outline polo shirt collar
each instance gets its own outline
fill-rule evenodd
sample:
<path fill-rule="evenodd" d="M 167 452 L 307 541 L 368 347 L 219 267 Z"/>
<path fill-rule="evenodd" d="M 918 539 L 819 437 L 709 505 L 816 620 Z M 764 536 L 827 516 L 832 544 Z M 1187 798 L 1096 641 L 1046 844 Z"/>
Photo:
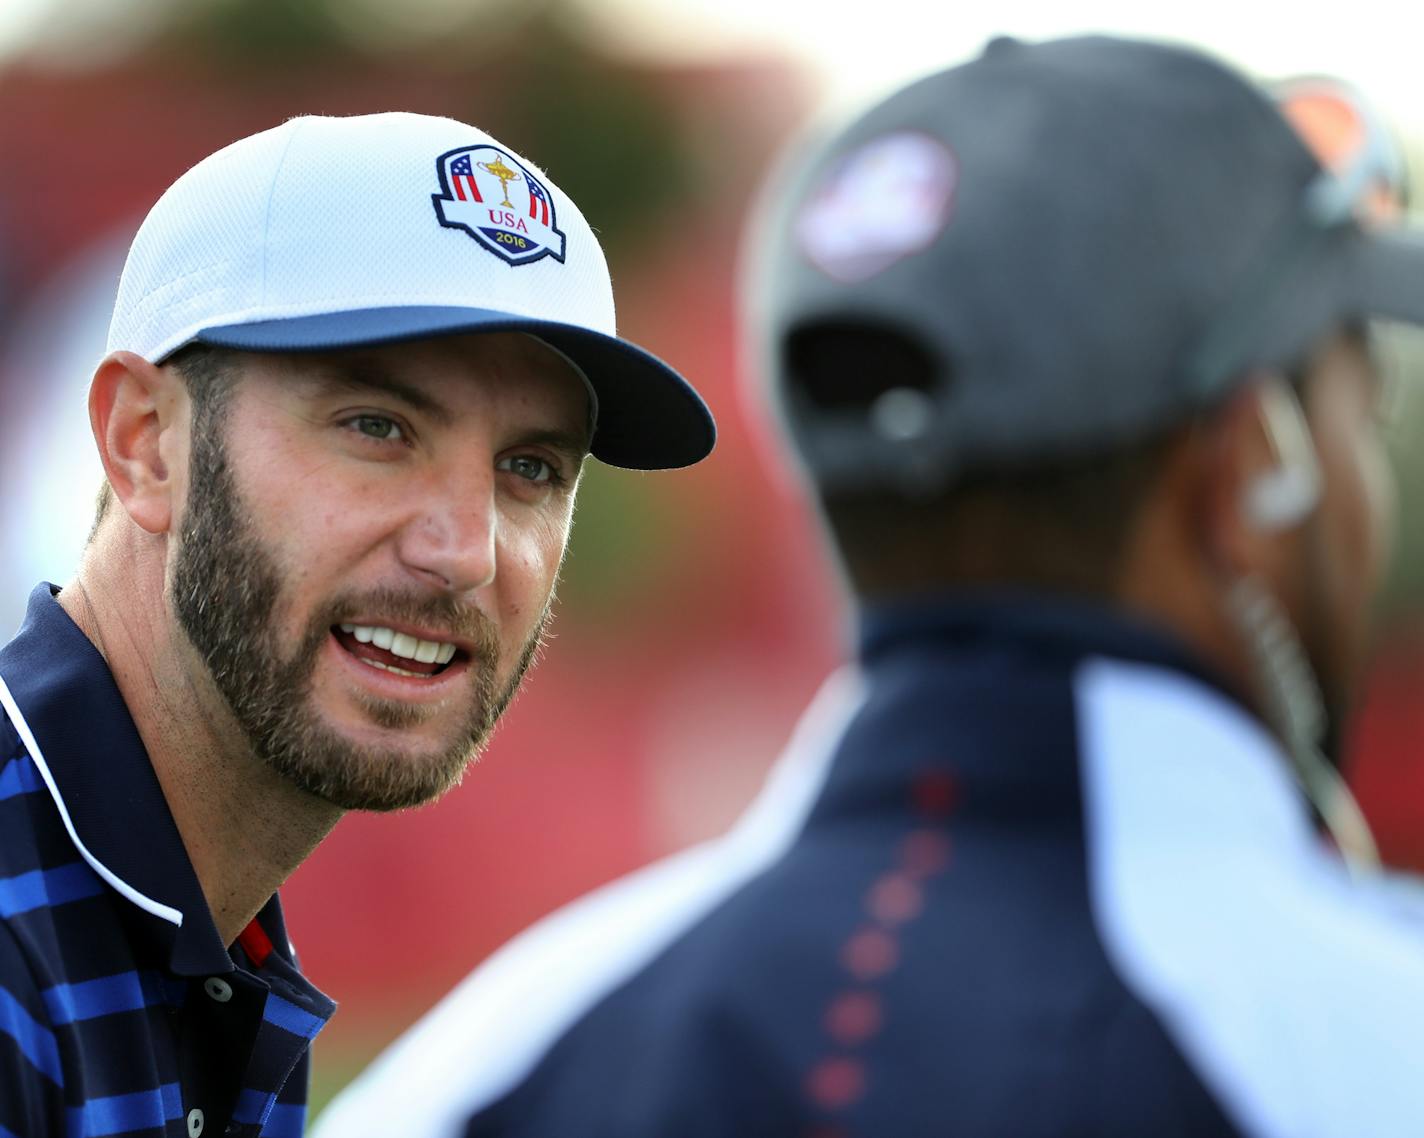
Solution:
<path fill-rule="evenodd" d="M 43 583 L 30 594 L 26 619 L 16 637 L 0 651 L 0 695 L 8 688 L 11 718 L 37 765 L 49 773 L 46 781 L 81 857 L 134 906 L 135 932 L 177 976 L 203 976 L 231 971 L 235 966 L 213 922 L 208 905 L 141 738 L 102 655 L 57 602 L 57 587 Z M 275 895 L 264 911 L 264 925 L 281 928 Z"/>
<path fill-rule="evenodd" d="M 868 603 L 859 611 L 859 655 L 863 666 L 871 671 L 902 656 L 934 646 L 935 650 L 981 651 L 988 646 L 1020 646 L 1043 658 L 1072 662 L 1090 656 L 1130 661 L 1164 668 L 1197 679 L 1242 708 L 1250 705 L 1240 690 L 1194 652 L 1176 633 L 1147 617 L 1105 602 L 1029 590 L 988 588 L 949 590 Z"/>

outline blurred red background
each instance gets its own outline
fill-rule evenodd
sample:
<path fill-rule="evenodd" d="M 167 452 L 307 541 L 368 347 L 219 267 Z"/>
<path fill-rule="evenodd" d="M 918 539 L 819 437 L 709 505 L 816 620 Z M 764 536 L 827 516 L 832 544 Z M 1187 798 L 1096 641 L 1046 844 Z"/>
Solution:
<path fill-rule="evenodd" d="M 560 903 L 650 859 L 721 830 L 753 792 L 807 698 L 844 650 L 848 624 L 808 510 L 767 448 L 738 366 L 733 297 L 739 243 L 750 199 L 771 156 L 814 103 L 812 85 L 785 60 L 766 59 L 734 65 L 663 67 L 616 60 L 587 45 L 550 4 L 516 19 L 513 5 L 496 5 L 436 51 L 365 54 L 321 25 L 269 20 L 257 6 L 215 5 L 181 19 L 139 53 L 104 67 L 71 72 L 17 60 L 0 74 L 0 320 L 8 349 L 0 376 L 0 538 L 8 567 L 0 620 L 15 621 L 34 577 L 66 578 L 87 523 L 82 516 L 60 518 L 69 544 L 46 553 L 21 505 L 63 488 L 83 502 L 97 485 L 77 409 L 98 356 L 121 250 L 143 212 L 182 169 L 219 146 L 295 114 L 407 109 L 474 121 L 543 166 L 600 230 L 613 270 L 622 333 L 679 366 L 705 394 L 721 426 L 715 457 L 692 471 L 646 475 L 594 467 L 585 481 L 551 645 L 484 758 L 440 805 L 391 817 L 350 816 L 284 890 L 290 923 L 309 972 L 343 1007 L 316 1047 L 319 1101 L 503 940 Z M 1397 621 L 1359 721 L 1356 784 L 1392 861 L 1424 870 L 1424 766 L 1414 757 L 1424 718 L 1415 690 L 1424 660 L 1424 630 Z"/>

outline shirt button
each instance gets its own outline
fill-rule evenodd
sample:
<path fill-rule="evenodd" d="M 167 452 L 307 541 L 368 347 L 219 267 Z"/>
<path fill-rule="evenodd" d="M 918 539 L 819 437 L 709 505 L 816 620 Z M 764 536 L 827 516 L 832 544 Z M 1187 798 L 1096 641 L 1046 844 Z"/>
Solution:
<path fill-rule="evenodd" d="M 204 1129 L 204 1115 L 201 1109 L 194 1108 L 187 1114 L 187 1130 L 190 1138 L 200 1138 Z"/>
<path fill-rule="evenodd" d="M 204 989 L 207 995 L 216 1002 L 225 1003 L 231 999 L 233 994 L 231 986 L 222 979 L 215 977 L 210 977 L 204 983 Z"/>

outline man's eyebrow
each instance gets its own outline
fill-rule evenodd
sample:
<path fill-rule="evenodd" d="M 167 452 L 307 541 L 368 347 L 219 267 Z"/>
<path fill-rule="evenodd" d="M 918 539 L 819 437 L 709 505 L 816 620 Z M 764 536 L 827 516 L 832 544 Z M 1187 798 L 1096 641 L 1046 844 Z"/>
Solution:
<path fill-rule="evenodd" d="M 590 453 L 591 437 L 588 431 L 571 431 L 555 428 L 537 429 L 519 433 L 517 445 L 542 445 L 565 453 L 580 460 Z"/>
<path fill-rule="evenodd" d="M 414 410 L 429 416 L 442 425 L 450 425 L 455 419 L 455 413 L 442 402 L 417 386 L 403 381 L 375 362 L 358 359 L 327 364 L 310 374 L 308 382 L 317 388 L 329 391 L 375 392 L 396 398 Z M 519 434 L 518 445 L 545 445 L 580 460 L 591 452 L 592 429 L 570 430 L 558 428 L 536 428 Z"/>
<path fill-rule="evenodd" d="M 402 380 L 374 362 L 359 359 L 353 361 L 327 364 L 316 370 L 309 379 L 312 384 L 325 390 L 348 390 L 356 392 L 374 392 L 395 398 L 414 410 L 434 419 L 443 425 L 453 422 L 455 416 L 449 407 L 419 387 Z"/>

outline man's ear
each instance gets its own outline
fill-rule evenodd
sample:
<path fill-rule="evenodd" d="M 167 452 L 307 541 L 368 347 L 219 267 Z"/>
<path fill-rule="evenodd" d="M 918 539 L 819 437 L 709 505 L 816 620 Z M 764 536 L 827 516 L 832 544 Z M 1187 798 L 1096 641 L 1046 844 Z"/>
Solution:
<path fill-rule="evenodd" d="M 174 487 L 171 471 L 173 449 L 171 432 L 186 419 L 186 390 L 174 372 L 156 366 L 129 351 L 109 354 L 100 364 L 90 385 L 89 406 L 91 426 L 102 463 L 116 498 L 134 522 L 151 535 L 168 532 L 174 516 Z"/>
<path fill-rule="evenodd" d="M 1319 477 L 1313 445 L 1302 409 L 1292 389 L 1278 376 L 1264 375 L 1250 378 L 1206 424 L 1208 466 L 1202 470 L 1201 529 L 1208 556 L 1220 571 L 1233 578 L 1252 573 L 1273 577 L 1289 533 L 1299 527 L 1313 511 L 1319 496 Z"/>

